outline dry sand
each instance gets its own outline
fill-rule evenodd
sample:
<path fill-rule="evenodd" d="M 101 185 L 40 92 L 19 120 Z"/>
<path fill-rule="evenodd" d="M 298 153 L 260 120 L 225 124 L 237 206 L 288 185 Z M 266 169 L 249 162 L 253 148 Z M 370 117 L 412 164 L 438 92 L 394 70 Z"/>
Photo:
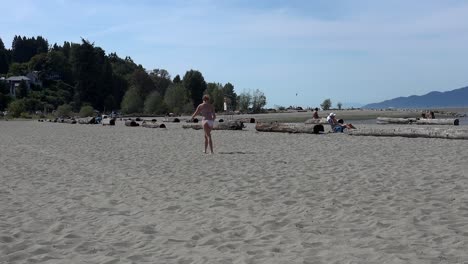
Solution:
<path fill-rule="evenodd" d="M 304 134 L 258 133 L 250 123 L 246 131 L 214 131 L 215 152 L 213 156 L 202 154 L 203 138 L 202 131 L 181 128 L 181 124 L 168 124 L 168 129 L 150 129 L 139 127 L 124 127 L 120 121 L 115 127 L 45 123 L 30 121 L 0 121 L 0 128 L 0 263 L 303 263 L 468 263 L 468 141 L 440 139 L 356 137 L 339 134 L 308 135 Z"/>

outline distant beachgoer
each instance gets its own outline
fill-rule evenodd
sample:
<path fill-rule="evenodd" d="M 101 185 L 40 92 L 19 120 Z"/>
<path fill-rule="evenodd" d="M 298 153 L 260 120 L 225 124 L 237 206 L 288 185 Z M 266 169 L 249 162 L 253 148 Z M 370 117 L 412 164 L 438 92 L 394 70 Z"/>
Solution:
<path fill-rule="evenodd" d="M 210 99 L 208 95 L 204 95 L 202 99 L 203 99 L 203 103 L 199 104 L 197 108 L 193 114 L 192 115 L 192 119 L 194 119 L 196 115 L 201 114 L 203 118 L 202 119 L 202 126 L 204 130 L 205 136 L 205 149 L 204 153 L 207 153 L 207 148 L 209 145 L 212 155 L 213 153 L 213 145 L 211 135 L 211 129 L 212 131 L 214 125 L 214 121 L 216 117 L 214 106 L 208 102 Z"/>
<path fill-rule="evenodd" d="M 421 115 L 422 118 L 424 119 L 428 118 L 426 116 L 426 114 L 424 111 Z"/>
<path fill-rule="evenodd" d="M 319 115 L 318 114 L 318 110 L 320 109 L 316 108 L 315 107 L 313 114 L 313 119 L 320 119 Z"/>
<path fill-rule="evenodd" d="M 333 132 L 344 132 L 344 129 L 354 129 L 355 127 L 351 124 L 344 124 L 344 122 L 342 119 L 338 120 L 336 118 L 336 114 L 331 112 L 327 118 L 327 121 L 330 125 L 332 129 Z"/>
<path fill-rule="evenodd" d="M 433 119 L 435 119 L 435 115 L 433 111 L 429 111 L 428 116 L 428 118 Z"/>

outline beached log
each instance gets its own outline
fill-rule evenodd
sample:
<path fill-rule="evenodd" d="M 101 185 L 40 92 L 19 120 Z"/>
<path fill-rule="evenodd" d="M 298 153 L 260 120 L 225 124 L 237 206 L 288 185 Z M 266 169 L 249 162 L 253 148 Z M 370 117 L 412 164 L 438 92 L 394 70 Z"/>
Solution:
<path fill-rule="evenodd" d="M 468 139 L 468 129 L 443 128 L 433 127 L 415 128 L 417 127 L 399 127 L 391 129 L 371 128 L 364 128 L 351 130 L 347 131 L 347 134 L 355 136 L 372 136 L 395 137 L 409 137 L 414 138 L 418 137 L 429 138 L 457 139 Z"/>
<path fill-rule="evenodd" d="M 159 124 L 155 122 L 143 122 L 141 126 L 143 127 L 150 128 L 166 128 L 165 124 Z"/>
<path fill-rule="evenodd" d="M 326 118 L 312 119 L 314 118 L 310 119 L 309 119 L 304 122 L 306 124 L 328 124 L 328 123 Z"/>
<path fill-rule="evenodd" d="M 74 119 L 64 119 L 63 122 L 66 123 L 71 124 L 75 124 L 78 122 Z"/>
<path fill-rule="evenodd" d="M 411 124 L 416 122 L 418 120 L 415 118 L 395 118 L 381 117 L 377 117 L 377 124 Z"/>
<path fill-rule="evenodd" d="M 459 119 L 420 119 L 416 121 L 416 124 L 421 125 L 453 125 L 458 126 L 459 124 Z"/>
<path fill-rule="evenodd" d="M 396 118 L 378 117 L 377 120 L 377 124 L 407 124 L 428 125 L 459 125 L 459 120 L 457 119 L 431 119 L 409 118 Z"/>
<path fill-rule="evenodd" d="M 179 123 L 180 121 L 180 119 L 176 117 L 167 117 L 163 119 L 164 122 L 168 122 Z"/>
<path fill-rule="evenodd" d="M 87 117 L 85 118 L 78 118 L 77 121 L 79 124 L 96 124 L 96 118 L 94 117 Z"/>
<path fill-rule="evenodd" d="M 240 118 L 238 119 L 235 120 L 238 121 L 245 123 L 254 123 L 256 122 L 255 118 Z"/>
<path fill-rule="evenodd" d="M 264 132 L 273 132 L 294 133 L 298 133 L 319 134 L 320 132 L 324 132 L 324 126 L 321 124 L 310 124 L 310 125 L 294 123 L 279 123 L 275 122 L 271 123 L 263 123 L 257 122 L 256 126 L 255 127 L 257 131 Z"/>
<path fill-rule="evenodd" d="M 192 118 L 194 119 L 189 119 L 184 122 L 188 123 L 198 123 L 199 119 L 198 121 L 198 118 Z"/>
<path fill-rule="evenodd" d="M 237 121 L 225 121 L 227 122 L 218 123 L 220 122 L 215 122 L 213 129 L 214 130 L 242 130 L 242 128 L 244 128 L 243 122 Z M 203 129 L 202 125 L 200 124 L 186 124 L 181 127 L 186 128 L 190 128 L 198 130 L 199 129 Z"/>
<path fill-rule="evenodd" d="M 140 123 L 135 122 L 137 121 L 131 120 L 126 120 L 125 122 L 125 126 L 135 127 L 140 125 L 138 124 Z"/>

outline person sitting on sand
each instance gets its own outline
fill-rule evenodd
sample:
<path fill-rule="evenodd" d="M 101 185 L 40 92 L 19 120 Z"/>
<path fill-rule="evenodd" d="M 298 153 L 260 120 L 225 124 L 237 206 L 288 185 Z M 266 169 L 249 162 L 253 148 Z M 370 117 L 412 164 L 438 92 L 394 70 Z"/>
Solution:
<path fill-rule="evenodd" d="M 210 99 L 208 95 L 204 95 L 202 99 L 203 103 L 199 104 L 197 108 L 193 114 L 192 115 L 192 120 L 194 119 L 196 115 L 201 114 L 203 118 L 202 119 L 202 126 L 204 130 L 205 136 L 205 149 L 204 153 L 207 153 L 207 150 L 208 144 L 213 155 L 213 145 L 211 135 L 211 129 L 212 131 L 214 125 L 214 121 L 216 117 L 214 106 L 208 102 Z"/>
<path fill-rule="evenodd" d="M 336 118 L 336 114 L 331 112 L 327 118 L 327 121 L 331 126 L 333 132 L 344 132 L 344 129 L 354 129 L 355 127 L 351 124 L 344 124 L 344 122 L 342 119 L 338 120 Z"/>
<path fill-rule="evenodd" d="M 318 110 L 320 109 L 316 108 L 315 107 L 313 114 L 313 119 L 320 119 L 319 115 L 318 114 Z"/>
<path fill-rule="evenodd" d="M 435 119 L 435 115 L 433 111 L 428 111 L 426 115 L 427 118 L 430 119 Z"/>

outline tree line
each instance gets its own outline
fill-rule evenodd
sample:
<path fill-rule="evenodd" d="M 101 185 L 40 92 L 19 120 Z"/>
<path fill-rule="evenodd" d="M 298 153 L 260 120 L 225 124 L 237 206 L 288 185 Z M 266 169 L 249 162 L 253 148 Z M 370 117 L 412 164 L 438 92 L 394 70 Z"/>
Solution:
<path fill-rule="evenodd" d="M 0 77 L 24 76 L 32 72 L 36 72 L 42 85 L 31 85 L 29 89 L 24 81 L 15 88 L 16 96 L 11 96 L 7 81 L 0 81 L 0 110 L 6 110 L 14 116 L 27 115 L 34 112 L 41 111 L 49 112 L 59 109 L 69 109 L 74 112 L 87 112 L 91 109 L 103 112 L 120 111 L 124 114 L 165 114 L 170 112 L 179 114 L 192 112 L 201 101 L 203 94 L 209 94 L 217 112 L 223 111 L 225 101 L 231 110 L 260 112 L 266 104 L 266 96 L 259 90 L 244 92 L 238 95 L 234 90 L 234 86 L 230 83 L 223 84 L 214 82 L 206 82 L 201 72 L 196 70 L 188 70 L 181 78 L 178 74 L 173 78 L 166 69 L 155 69 L 148 71 L 141 65 L 137 64 L 129 57 L 121 58 L 115 53 L 106 54 L 103 49 L 84 39 L 79 43 L 64 42 L 63 45 L 50 45 L 46 39 L 40 36 L 29 38 L 15 35 L 11 49 L 6 49 L 0 37 Z M 84 106 L 87 111 L 83 111 Z"/>

